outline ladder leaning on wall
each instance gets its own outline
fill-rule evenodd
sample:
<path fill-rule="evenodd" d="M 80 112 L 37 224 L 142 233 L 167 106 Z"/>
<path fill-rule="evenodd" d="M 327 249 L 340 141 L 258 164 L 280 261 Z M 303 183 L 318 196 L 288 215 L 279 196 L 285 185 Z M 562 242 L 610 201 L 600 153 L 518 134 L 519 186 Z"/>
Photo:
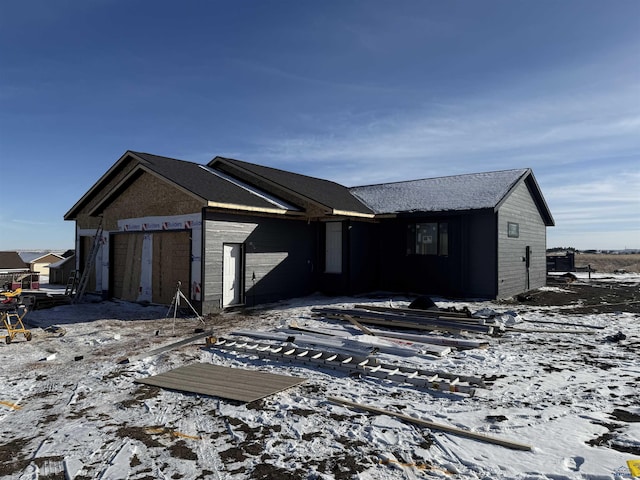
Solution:
<path fill-rule="evenodd" d="M 76 291 L 73 297 L 72 303 L 76 303 L 80 301 L 84 294 L 95 263 L 96 258 L 102 242 L 103 224 L 103 219 L 101 216 L 93 241 L 90 251 L 86 260 L 84 268 L 79 278 Z"/>

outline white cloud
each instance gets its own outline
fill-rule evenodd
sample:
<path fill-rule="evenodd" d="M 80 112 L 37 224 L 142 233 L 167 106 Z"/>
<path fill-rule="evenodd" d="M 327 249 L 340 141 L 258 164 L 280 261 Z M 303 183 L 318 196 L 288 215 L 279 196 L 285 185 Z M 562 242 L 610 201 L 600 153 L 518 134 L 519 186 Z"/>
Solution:
<path fill-rule="evenodd" d="M 457 105 L 425 105 L 405 115 L 394 112 L 352 115 L 347 112 L 337 118 L 317 117 L 317 123 L 326 126 L 313 135 L 294 135 L 265 141 L 257 147 L 255 161 L 333 180 L 348 185 L 355 185 L 483 171 L 525 167 L 532 167 L 558 225 L 550 238 L 580 238 L 586 241 L 597 238 L 599 243 L 612 236 L 611 244 L 619 242 L 629 246 L 635 239 L 638 248 L 640 173 L 640 113 L 637 107 L 640 90 L 636 85 L 619 87 L 615 91 L 588 92 L 506 101 L 473 101 Z M 592 244 L 581 248 L 606 248 L 601 244 Z"/>

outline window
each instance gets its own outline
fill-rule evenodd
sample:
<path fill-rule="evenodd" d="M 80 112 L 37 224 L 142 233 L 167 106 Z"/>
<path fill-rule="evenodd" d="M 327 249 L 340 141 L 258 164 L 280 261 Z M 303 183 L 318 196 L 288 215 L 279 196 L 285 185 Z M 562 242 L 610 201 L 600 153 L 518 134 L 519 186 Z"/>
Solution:
<path fill-rule="evenodd" d="M 448 222 L 430 222 L 428 223 L 418 223 L 408 225 L 407 240 L 407 255 L 415 254 L 418 255 L 433 255 L 448 256 Z"/>
<path fill-rule="evenodd" d="M 326 242 L 325 247 L 325 273 L 342 273 L 342 222 L 327 222 L 325 225 L 326 230 L 325 237 Z"/>
<path fill-rule="evenodd" d="M 519 238 L 519 224 L 517 223 L 512 222 L 508 222 L 508 227 L 507 234 L 508 232 L 508 237 L 513 238 Z"/>

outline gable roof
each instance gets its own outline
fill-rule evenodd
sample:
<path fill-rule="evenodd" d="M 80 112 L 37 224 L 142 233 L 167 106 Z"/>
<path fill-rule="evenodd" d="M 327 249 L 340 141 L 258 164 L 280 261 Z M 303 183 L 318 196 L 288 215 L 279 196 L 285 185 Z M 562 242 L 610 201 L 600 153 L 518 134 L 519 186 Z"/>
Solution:
<path fill-rule="evenodd" d="M 373 211 L 350 193 L 348 188 L 335 182 L 282 170 L 233 159 L 217 156 L 208 165 L 214 168 L 233 174 L 233 170 L 238 170 L 250 178 L 254 178 L 260 183 L 262 188 L 265 181 L 269 186 L 284 190 L 295 196 L 317 205 L 330 213 L 368 216 L 373 217 Z M 232 169 L 227 168 L 229 165 Z"/>
<path fill-rule="evenodd" d="M 60 268 L 66 264 L 70 262 L 74 262 L 75 264 L 75 256 L 73 253 L 71 256 L 65 257 L 58 261 L 49 265 L 49 268 L 52 269 Z"/>
<path fill-rule="evenodd" d="M 444 212 L 489 209 L 496 211 L 516 186 L 525 181 L 546 225 L 553 225 L 554 221 L 530 169 L 516 169 L 355 187 L 349 188 L 331 181 L 224 157 L 216 157 L 206 165 L 141 152 L 127 151 L 64 216 L 66 220 L 75 219 L 78 213 L 99 195 L 98 200 L 89 211 L 89 215 L 97 215 L 137 178 L 145 172 L 171 184 L 209 207 L 283 214 L 304 215 L 303 205 L 313 205 L 326 214 L 373 218 L 379 216 L 413 212 Z"/>
<path fill-rule="evenodd" d="M 17 251 L 0 251 L 0 270 L 4 271 L 9 270 L 29 270 L 29 267 L 20 257 Z"/>
<path fill-rule="evenodd" d="M 82 208 L 86 206 L 98 193 L 102 195 L 97 204 L 91 209 L 90 214 L 97 215 L 109 204 L 136 178 L 145 171 L 177 187 L 184 192 L 203 202 L 204 205 L 267 211 L 280 213 L 297 212 L 296 207 L 267 197 L 242 186 L 239 182 L 232 182 L 203 165 L 187 161 L 140 152 L 127 151 L 91 188 L 63 217 L 67 220 L 74 219 Z M 123 168 L 126 163 L 131 161 L 135 163 L 129 172 L 108 191 L 100 193 L 100 190 L 106 188 Z"/>
<path fill-rule="evenodd" d="M 57 261 L 63 257 L 57 253 L 37 251 L 29 252 L 23 251 L 25 252 L 19 252 L 19 255 L 24 262 L 28 264 L 39 263 L 44 263 L 43 261 L 46 257 L 50 256 L 54 257 L 53 261 Z"/>
<path fill-rule="evenodd" d="M 275 208 L 290 210 L 298 210 L 295 206 L 284 202 L 249 187 L 238 181 L 232 181 L 224 176 L 201 164 L 154 155 L 146 153 L 131 152 L 146 162 L 147 168 L 205 200 L 211 202 L 228 205 L 245 206 L 268 209 Z"/>
<path fill-rule="evenodd" d="M 553 225 L 553 220 L 530 169 L 514 169 L 509 170 L 442 177 L 356 187 L 351 188 L 350 192 L 368 206 L 377 214 L 391 214 L 417 212 L 439 212 L 490 209 L 496 210 L 518 184 L 525 180 L 546 224 Z"/>

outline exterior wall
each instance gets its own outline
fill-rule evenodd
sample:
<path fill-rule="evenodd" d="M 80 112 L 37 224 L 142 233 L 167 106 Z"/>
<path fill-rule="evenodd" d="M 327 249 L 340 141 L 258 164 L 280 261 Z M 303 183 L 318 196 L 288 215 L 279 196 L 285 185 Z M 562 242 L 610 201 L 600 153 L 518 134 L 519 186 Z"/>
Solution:
<path fill-rule="evenodd" d="M 496 215 L 492 210 L 465 215 L 463 221 L 464 226 L 463 237 L 465 256 L 463 260 L 465 280 L 464 296 L 472 298 L 497 298 L 497 272 Z"/>
<path fill-rule="evenodd" d="M 89 229 L 98 227 L 99 219 L 96 217 L 90 217 L 87 212 L 88 212 L 109 192 L 123 179 L 131 172 L 138 162 L 129 158 L 123 162 L 117 172 L 115 172 L 111 178 L 107 179 L 107 183 L 101 188 L 95 191 L 92 196 L 77 215 L 76 223 L 78 229 Z"/>
<path fill-rule="evenodd" d="M 530 290 L 542 287 L 546 284 L 546 227 L 537 207 L 525 183 L 519 184 L 499 209 L 497 234 L 498 240 L 498 298 L 506 298 Z M 519 238 L 508 237 L 508 222 L 518 223 L 519 229 Z M 531 248 L 530 266 L 527 270 L 525 258 L 527 245 Z"/>
<path fill-rule="evenodd" d="M 38 273 L 42 275 L 49 275 L 49 266 L 51 263 L 55 263 L 61 260 L 61 257 L 54 255 L 48 255 L 45 257 L 40 259 L 36 262 L 31 263 L 31 271 Z"/>
<path fill-rule="evenodd" d="M 223 269 L 223 244 L 228 243 L 242 244 L 244 248 L 243 296 L 245 305 L 252 305 L 305 295 L 313 292 L 316 263 L 316 251 L 317 223 L 272 217 L 242 216 L 210 212 L 205 215 L 203 230 L 203 300 L 202 309 L 204 314 L 219 311 L 222 307 Z"/>
<path fill-rule="evenodd" d="M 111 233 L 129 230 L 129 223 L 132 229 L 143 230 L 163 230 L 163 220 L 170 222 L 174 219 L 184 216 L 200 219 L 204 203 L 151 174 L 144 172 L 139 176 L 119 195 L 103 211 L 103 236 L 93 272 L 89 280 L 86 292 L 99 292 L 105 297 L 113 296 L 114 278 L 109 272 L 110 254 L 109 238 Z M 83 271 L 88 256 L 99 220 L 97 217 L 89 217 L 87 212 L 94 203 L 91 203 L 78 214 L 76 234 L 76 249 L 79 253 L 78 258 L 77 269 Z M 183 294 L 192 289 L 192 301 L 199 301 L 200 277 L 200 255 L 192 261 L 191 270 L 198 273 L 182 286 L 184 286 Z M 198 226 L 194 251 L 199 252 L 201 234 Z M 135 295 L 138 300 L 154 301 L 152 293 L 145 295 Z M 118 285 L 116 295 L 120 298 L 122 286 Z M 126 296 L 131 298 L 135 294 L 130 292 Z M 168 294 L 162 294 L 159 299 L 164 299 Z M 122 175 L 118 175 L 116 179 L 121 180 Z M 175 282 L 172 290 L 175 294 Z M 150 285 L 147 290 L 153 290 Z"/>
<path fill-rule="evenodd" d="M 371 292 L 379 288 L 378 283 L 380 264 L 380 242 L 378 237 L 378 233 L 380 225 L 376 223 L 357 221 L 348 221 L 346 226 L 347 234 L 347 243 L 345 251 L 349 251 L 346 274 L 348 279 L 349 289 L 347 293 L 351 294 Z"/>
<path fill-rule="evenodd" d="M 188 194 L 183 192 L 175 187 L 151 174 L 145 172 L 141 175 L 108 206 L 103 213 L 103 228 L 110 231 L 118 229 L 117 221 L 124 218 L 136 218 L 156 216 L 161 216 L 165 217 L 188 214 L 201 211 L 205 204 Z"/>
<path fill-rule="evenodd" d="M 75 269 L 75 257 L 73 256 L 65 262 L 58 266 L 54 268 L 50 268 L 49 283 L 54 284 L 59 284 L 66 285 L 68 281 Z"/>
<path fill-rule="evenodd" d="M 464 254 L 462 238 L 463 225 L 459 216 L 415 216 L 414 215 L 385 221 L 379 226 L 380 237 L 378 289 L 397 292 L 454 296 L 464 295 L 464 277 L 463 264 Z M 407 232 L 409 225 L 427 222 L 448 222 L 449 255 L 425 255 L 409 254 L 407 250 Z"/>

